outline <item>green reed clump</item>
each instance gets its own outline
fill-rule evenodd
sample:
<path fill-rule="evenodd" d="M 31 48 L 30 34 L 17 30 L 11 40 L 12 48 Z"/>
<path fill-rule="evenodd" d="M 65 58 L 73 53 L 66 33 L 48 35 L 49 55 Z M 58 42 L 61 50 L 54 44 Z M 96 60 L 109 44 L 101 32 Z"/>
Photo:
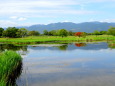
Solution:
<path fill-rule="evenodd" d="M 8 82 L 8 78 L 13 71 L 15 68 L 16 70 L 16 68 L 20 63 L 22 59 L 20 55 L 13 51 L 6 51 L 1 53 L 0 54 L 0 86 L 6 86 L 7 82 Z"/>

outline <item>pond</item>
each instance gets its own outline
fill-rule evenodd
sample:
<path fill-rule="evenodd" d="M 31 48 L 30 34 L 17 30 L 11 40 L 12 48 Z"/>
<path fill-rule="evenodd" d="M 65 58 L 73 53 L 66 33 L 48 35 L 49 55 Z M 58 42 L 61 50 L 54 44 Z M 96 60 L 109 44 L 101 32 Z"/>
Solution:
<path fill-rule="evenodd" d="M 97 42 L 95 43 L 80 43 L 60 44 L 38 44 L 32 45 L 18 46 L 10 44 L 0 44 L 0 51 L 4 51 L 6 49 L 10 50 L 14 50 L 21 54 L 23 58 L 22 66 L 22 70 L 20 74 L 20 75 L 16 81 L 16 84 L 19 86 L 114 86 L 115 84 L 115 48 L 109 44 L 105 42 Z"/>

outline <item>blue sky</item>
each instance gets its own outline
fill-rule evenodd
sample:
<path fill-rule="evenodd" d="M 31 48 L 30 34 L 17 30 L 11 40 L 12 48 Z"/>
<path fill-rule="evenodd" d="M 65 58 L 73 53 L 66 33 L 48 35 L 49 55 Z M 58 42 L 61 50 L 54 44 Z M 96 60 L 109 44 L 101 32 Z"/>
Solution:
<path fill-rule="evenodd" d="M 0 27 L 18 26 L 29 26 L 35 24 L 46 24 L 60 22 L 72 22 L 76 23 L 87 22 L 95 21 L 104 22 L 115 22 L 115 0 L 0 0 Z"/>

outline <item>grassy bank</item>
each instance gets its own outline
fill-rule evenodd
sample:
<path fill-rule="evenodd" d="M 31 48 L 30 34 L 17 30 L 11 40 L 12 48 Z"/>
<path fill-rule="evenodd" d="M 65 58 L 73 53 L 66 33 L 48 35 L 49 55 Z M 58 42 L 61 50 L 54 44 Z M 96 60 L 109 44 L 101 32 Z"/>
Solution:
<path fill-rule="evenodd" d="M 115 36 L 107 35 L 97 35 L 99 36 L 93 35 L 89 35 L 91 36 L 81 37 L 77 37 L 73 36 L 63 37 L 64 38 L 57 36 L 32 36 L 21 38 L 0 38 L 0 42 L 7 43 L 15 43 L 13 44 L 18 43 L 28 43 L 26 44 L 35 43 L 50 42 L 64 42 L 65 40 L 65 42 L 69 41 L 73 42 L 71 41 L 87 41 L 85 42 L 94 41 L 115 41 Z"/>
<path fill-rule="evenodd" d="M 17 68 L 20 63 L 22 59 L 20 55 L 13 51 L 6 51 L 1 53 L 0 54 L 0 86 L 7 86 L 7 85 L 9 81 L 8 80 L 9 76 L 11 76 L 12 72 Z"/>

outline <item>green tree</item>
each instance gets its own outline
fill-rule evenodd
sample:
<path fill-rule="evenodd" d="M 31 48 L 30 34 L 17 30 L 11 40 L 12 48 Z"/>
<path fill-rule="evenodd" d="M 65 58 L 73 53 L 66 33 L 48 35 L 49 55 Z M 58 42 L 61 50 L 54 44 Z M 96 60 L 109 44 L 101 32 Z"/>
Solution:
<path fill-rule="evenodd" d="M 2 35 L 5 37 L 9 37 L 13 38 L 17 37 L 17 34 L 16 34 L 18 30 L 17 28 L 13 27 L 8 27 L 5 31 L 4 30 Z"/>
<path fill-rule="evenodd" d="M 1 37 L 4 30 L 1 26 L 0 29 L 0 37 Z"/>
<path fill-rule="evenodd" d="M 104 35 L 107 34 L 107 31 L 100 31 L 100 35 Z"/>
<path fill-rule="evenodd" d="M 93 35 L 100 35 L 100 32 L 97 30 L 96 29 L 93 33 Z"/>
<path fill-rule="evenodd" d="M 8 35 L 8 33 L 5 29 L 2 34 L 3 37 L 7 37 Z"/>
<path fill-rule="evenodd" d="M 73 36 L 74 34 L 74 32 L 70 31 L 68 33 L 69 36 Z"/>
<path fill-rule="evenodd" d="M 23 37 L 27 36 L 27 34 L 28 30 L 24 28 L 20 28 L 20 30 L 19 28 L 16 34 L 17 34 L 17 37 Z"/>
<path fill-rule="evenodd" d="M 30 36 L 39 36 L 41 34 L 37 31 L 29 31 L 28 34 Z"/>
<path fill-rule="evenodd" d="M 111 35 L 115 36 L 115 27 L 111 27 L 109 28 L 107 33 L 110 35 Z"/>
<path fill-rule="evenodd" d="M 88 34 L 85 32 L 84 31 L 82 37 L 86 37 Z"/>
<path fill-rule="evenodd" d="M 52 36 L 57 36 L 57 30 L 51 30 L 50 32 L 49 30 L 49 35 Z"/>
<path fill-rule="evenodd" d="M 60 29 L 59 31 L 58 29 L 58 35 L 62 37 L 64 37 L 68 36 L 68 31 L 64 29 Z"/>
<path fill-rule="evenodd" d="M 50 33 L 46 30 L 44 30 L 43 33 L 44 35 L 48 35 Z"/>

